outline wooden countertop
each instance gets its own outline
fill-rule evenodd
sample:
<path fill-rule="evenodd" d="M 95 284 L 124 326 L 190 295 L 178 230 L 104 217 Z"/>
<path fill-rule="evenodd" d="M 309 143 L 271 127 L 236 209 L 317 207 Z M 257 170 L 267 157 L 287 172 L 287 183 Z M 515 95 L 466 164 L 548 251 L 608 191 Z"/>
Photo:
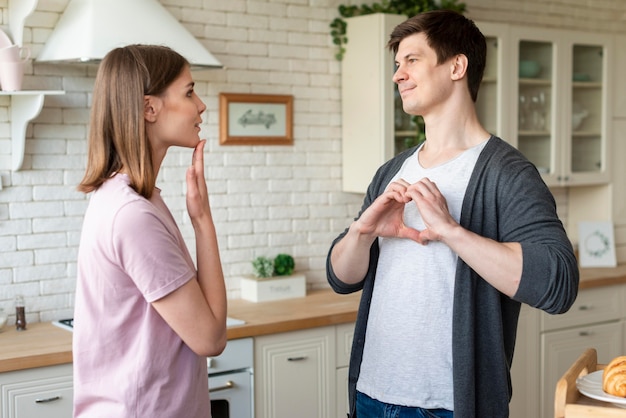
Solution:
<path fill-rule="evenodd" d="M 244 320 L 246 324 L 228 327 L 228 339 L 234 339 L 264 335 L 355 321 L 361 292 L 349 295 L 339 295 L 328 289 L 307 292 L 307 297 L 271 302 L 256 303 L 243 300 L 229 300 L 229 317 Z M 47 323 L 31 323 L 26 331 L 19 332 L 9 325 L 0 334 L 0 372 L 18 370 L 72 362 L 71 332 Z M 611 268 L 589 268 L 581 269 L 580 289 L 587 289 L 609 285 L 626 284 L 626 264 Z"/>
<path fill-rule="evenodd" d="M 586 289 L 605 286 L 621 284 L 626 284 L 626 264 L 620 264 L 614 268 L 580 268 L 580 278 L 579 289 Z"/>
<path fill-rule="evenodd" d="M 323 290 L 309 291 L 306 297 L 280 301 L 257 303 L 240 300 L 229 300 L 229 317 L 244 320 L 246 324 L 229 327 L 227 331 L 228 339 L 235 339 L 351 322 L 355 321 L 361 292 L 349 295 L 339 295 L 328 289 Z M 28 323 L 26 331 L 16 331 L 14 327 L 8 325 L 0 335 L 0 372 L 3 372 L 68 363 L 72 363 L 72 333 L 48 323 Z"/>
<path fill-rule="evenodd" d="M 25 331 L 16 331 L 14 326 L 7 326 L 0 334 L 0 372 L 10 371 L 68 363 L 72 362 L 72 336 L 71 332 L 55 326 L 50 323 L 29 323 Z"/>
<path fill-rule="evenodd" d="M 228 316 L 245 321 L 245 324 L 228 328 L 228 338 L 233 339 L 270 334 L 343 323 L 354 322 L 356 318 L 361 292 L 345 295 L 339 295 L 329 289 L 309 291 L 306 297 L 290 299 L 280 301 L 256 303 L 240 299 L 228 301 Z"/>

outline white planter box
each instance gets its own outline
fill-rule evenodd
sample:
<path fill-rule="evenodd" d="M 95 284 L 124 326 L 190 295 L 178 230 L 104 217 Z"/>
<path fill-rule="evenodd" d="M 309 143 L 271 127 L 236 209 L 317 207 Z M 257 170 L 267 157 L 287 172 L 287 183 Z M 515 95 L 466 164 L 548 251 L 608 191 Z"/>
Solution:
<path fill-rule="evenodd" d="M 258 278 L 254 276 L 243 276 L 240 281 L 241 285 L 241 297 L 243 299 L 255 302 L 261 302 L 279 300 L 301 297 L 306 296 L 306 278 L 304 274 L 295 273 L 289 276 L 277 276 L 269 278 Z"/>

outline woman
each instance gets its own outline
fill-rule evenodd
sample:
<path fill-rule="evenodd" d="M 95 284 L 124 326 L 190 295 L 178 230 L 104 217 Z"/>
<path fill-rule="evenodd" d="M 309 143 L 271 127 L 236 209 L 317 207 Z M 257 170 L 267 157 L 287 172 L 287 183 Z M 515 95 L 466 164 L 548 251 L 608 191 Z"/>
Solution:
<path fill-rule="evenodd" d="M 201 116 L 206 107 L 196 94 L 188 62 L 171 49 L 159 46 L 133 45 L 112 50 L 101 63 L 96 77 L 91 114 L 87 170 L 78 190 L 92 194 L 85 216 L 78 256 L 78 263 L 73 346 L 74 366 L 74 417 L 210 417 L 206 356 L 219 355 L 226 345 L 226 292 L 216 236 L 204 177 L 203 142 L 199 138 Z M 175 221 L 155 185 L 160 166 L 170 145 L 194 148 L 192 164 L 187 171 L 187 209 L 195 232 L 197 271 Z"/>

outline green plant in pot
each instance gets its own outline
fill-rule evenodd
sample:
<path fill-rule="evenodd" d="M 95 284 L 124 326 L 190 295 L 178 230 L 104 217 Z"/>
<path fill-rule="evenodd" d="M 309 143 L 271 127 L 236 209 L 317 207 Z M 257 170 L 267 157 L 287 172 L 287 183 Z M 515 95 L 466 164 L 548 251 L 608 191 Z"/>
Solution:
<path fill-rule="evenodd" d="M 290 275 L 293 273 L 295 266 L 295 262 L 292 256 L 285 254 L 278 254 L 274 260 L 274 269 L 275 275 L 279 276 L 283 276 Z"/>
<path fill-rule="evenodd" d="M 383 0 L 372 4 L 350 5 L 342 4 L 338 6 L 338 10 L 340 17 L 335 18 L 330 25 L 333 44 L 337 45 L 338 51 L 335 56 L 337 60 L 341 61 L 345 52 L 346 45 L 348 42 L 346 35 L 347 22 L 343 19 L 346 18 L 377 13 L 398 14 L 410 17 L 423 12 L 442 9 L 454 10 L 460 13 L 464 13 L 466 9 L 465 3 L 459 3 L 455 0 Z"/>
<path fill-rule="evenodd" d="M 288 276 L 293 273 L 295 266 L 295 262 L 292 256 L 285 254 L 279 254 L 273 259 L 263 256 L 259 256 L 252 261 L 252 264 L 255 276 L 259 278 L 267 278 L 277 276 Z"/>
<path fill-rule="evenodd" d="M 252 261 L 252 264 L 255 276 L 259 278 L 268 278 L 274 276 L 274 267 L 273 260 L 267 257 L 263 256 L 259 256 Z"/>

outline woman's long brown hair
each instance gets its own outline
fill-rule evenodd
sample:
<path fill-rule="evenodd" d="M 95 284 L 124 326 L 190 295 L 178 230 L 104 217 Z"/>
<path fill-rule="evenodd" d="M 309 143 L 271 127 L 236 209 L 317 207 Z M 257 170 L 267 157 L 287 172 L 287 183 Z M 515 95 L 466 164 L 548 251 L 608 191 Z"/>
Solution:
<path fill-rule="evenodd" d="M 88 157 L 85 175 L 78 187 L 79 191 L 86 193 L 94 191 L 115 173 L 123 169 L 129 176 L 131 186 L 142 196 L 150 199 L 156 183 L 156 175 L 152 159 L 152 150 L 147 136 L 144 115 L 144 99 L 146 95 L 161 95 L 181 73 L 185 66 L 189 65 L 186 59 L 168 47 L 147 45 L 131 45 L 110 51 L 100 64 L 94 85 L 88 141 Z"/>

